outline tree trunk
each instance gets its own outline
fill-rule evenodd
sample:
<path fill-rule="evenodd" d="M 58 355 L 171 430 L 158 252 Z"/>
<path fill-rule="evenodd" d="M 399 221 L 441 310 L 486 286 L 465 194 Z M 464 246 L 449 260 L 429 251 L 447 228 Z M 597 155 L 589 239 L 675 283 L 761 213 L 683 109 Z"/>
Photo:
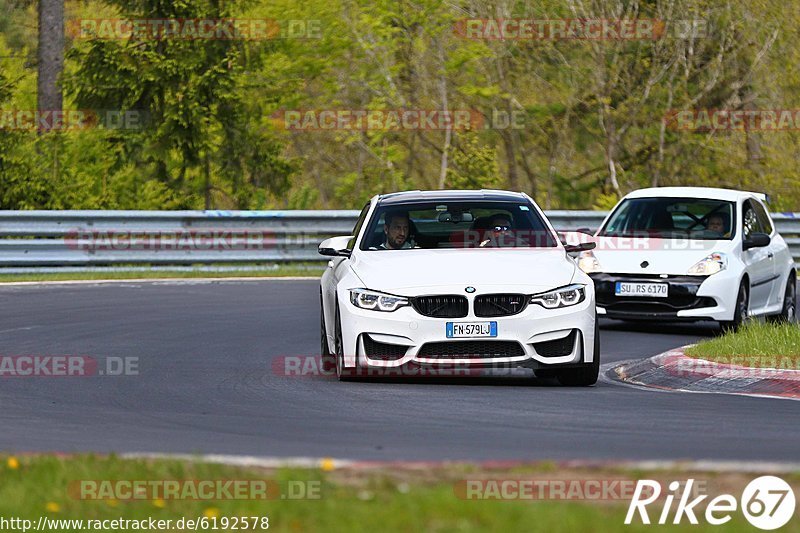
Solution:
<path fill-rule="evenodd" d="M 516 156 L 516 148 L 510 131 L 506 129 L 507 130 L 501 130 L 501 137 L 503 141 L 508 169 L 508 185 L 510 190 L 517 191 L 519 182 L 518 170 Z"/>
<path fill-rule="evenodd" d="M 751 132 L 748 127 L 745 127 L 745 144 L 747 159 L 747 165 L 757 176 L 761 176 L 763 170 L 762 166 L 763 152 L 761 146 L 761 139 L 758 132 Z M 743 104 L 742 107 L 746 110 L 754 110 L 757 106 L 755 105 L 756 97 L 755 92 L 752 87 L 748 85 L 745 90 L 742 99 Z"/>
<path fill-rule="evenodd" d="M 440 168 L 438 184 L 438 189 L 445 189 L 448 167 L 448 159 L 452 138 L 452 126 L 445 129 L 445 134 L 440 163 Z M 439 58 L 441 62 L 440 68 L 442 69 L 439 82 L 440 96 L 442 104 L 442 113 L 449 113 L 448 105 L 449 106 L 447 91 L 447 83 L 445 69 L 445 60 L 442 42 L 439 39 Z"/>
<path fill-rule="evenodd" d="M 210 164 L 210 158 L 207 152 L 204 159 L 204 176 L 205 184 L 204 188 L 205 200 L 205 210 L 211 210 L 211 187 Z"/>
<path fill-rule="evenodd" d="M 63 70 L 64 60 L 64 0 L 39 0 L 38 62 L 37 97 L 37 107 L 39 112 L 62 110 L 62 93 L 59 79 Z M 48 120 L 47 125 L 53 122 Z"/>
<path fill-rule="evenodd" d="M 606 135 L 606 160 L 609 174 L 608 177 L 608 182 L 611 188 L 617 196 L 621 196 L 621 191 L 617 177 L 616 162 L 617 146 L 616 129 L 616 125 L 611 118 L 607 114 Z"/>
<path fill-rule="evenodd" d="M 659 128 L 659 135 L 657 163 L 654 170 L 651 182 L 651 187 L 657 187 L 661 184 L 661 179 L 664 169 L 665 144 L 667 123 L 666 119 L 662 119 Z M 674 81 L 677 70 L 677 62 L 672 68 L 671 74 L 667 83 L 668 92 L 666 105 L 665 107 L 668 113 L 672 111 L 672 106 L 674 98 Z"/>

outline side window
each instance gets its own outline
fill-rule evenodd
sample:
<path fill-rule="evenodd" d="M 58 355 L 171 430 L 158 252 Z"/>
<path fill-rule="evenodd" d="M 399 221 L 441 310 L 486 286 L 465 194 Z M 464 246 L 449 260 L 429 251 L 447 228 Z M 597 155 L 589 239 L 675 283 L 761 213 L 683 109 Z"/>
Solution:
<path fill-rule="evenodd" d="M 773 230 L 773 225 L 771 219 L 768 214 L 764 206 L 760 202 L 756 201 L 752 201 L 757 218 L 761 227 L 760 231 L 767 234 L 771 234 Z"/>
<path fill-rule="evenodd" d="M 367 203 L 362 210 L 358 218 L 352 233 L 353 237 L 348 242 L 348 249 L 352 250 L 354 249 L 356 240 L 366 219 L 366 217 L 370 207 L 370 203 Z"/>
<path fill-rule="evenodd" d="M 753 233 L 764 232 L 764 230 L 761 225 L 752 202 L 750 200 L 746 200 L 743 206 L 742 220 L 743 226 L 743 238 L 746 239 L 751 237 Z"/>

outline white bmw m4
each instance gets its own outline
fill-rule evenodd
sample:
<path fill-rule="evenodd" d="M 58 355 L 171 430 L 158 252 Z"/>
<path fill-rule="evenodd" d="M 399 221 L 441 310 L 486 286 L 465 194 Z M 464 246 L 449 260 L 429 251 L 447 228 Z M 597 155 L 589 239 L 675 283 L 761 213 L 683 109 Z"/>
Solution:
<path fill-rule="evenodd" d="M 332 257 L 321 279 L 321 346 L 323 357 L 334 357 L 338 379 L 382 375 L 371 370 L 390 370 L 402 367 L 474 369 L 528 367 L 539 377 L 556 378 L 562 385 L 587 386 L 596 383 L 599 367 L 599 346 L 594 289 L 591 278 L 579 269 L 572 255 L 595 247 L 593 241 L 565 246 L 539 207 L 524 193 L 487 191 L 413 191 L 375 196 L 364 206 L 351 235 L 329 238 L 319 245 L 319 254 Z"/>

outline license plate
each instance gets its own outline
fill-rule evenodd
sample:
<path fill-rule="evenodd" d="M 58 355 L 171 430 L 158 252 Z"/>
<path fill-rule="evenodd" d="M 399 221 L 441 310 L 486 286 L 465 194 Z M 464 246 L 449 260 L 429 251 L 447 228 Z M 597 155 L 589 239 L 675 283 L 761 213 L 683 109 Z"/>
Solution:
<path fill-rule="evenodd" d="M 660 283 L 647 283 L 625 282 L 616 282 L 615 293 L 616 296 L 629 296 L 652 297 L 660 297 L 664 298 L 668 297 L 668 284 Z"/>
<path fill-rule="evenodd" d="M 446 322 L 446 338 L 452 338 L 483 337 L 497 337 L 497 322 Z"/>

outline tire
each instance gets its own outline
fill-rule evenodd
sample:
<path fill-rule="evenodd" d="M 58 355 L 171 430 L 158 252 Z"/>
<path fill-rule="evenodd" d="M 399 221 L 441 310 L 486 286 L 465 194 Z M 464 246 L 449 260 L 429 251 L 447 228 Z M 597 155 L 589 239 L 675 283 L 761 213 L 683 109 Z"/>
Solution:
<path fill-rule="evenodd" d="M 782 310 L 780 314 L 767 317 L 771 322 L 780 323 L 792 323 L 796 321 L 796 277 L 793 272 L 788 279 L 784 297 Z"/>
<path fill-rule="evenodd" d="M 338 303 L 337 302 L 335 316 L 335 331 L 334 335 L 335 339 L 335 352 L 333 355 L 335 360 L 336 376 L 339 381 L 349 381 L 353 379 L 354 372 L 345 368 L 344 363 L 344 351 L 341 327 L 341 321 Z"/>
<path fill-rule="evenodd" d="M 325 324 L 324 310 L 323 305 L 322 296 L 320 293 L 320 326 L 321 348 L 320 353 L 323 358 L 330 357 L 331 355 L 329 348 Z"/>
<path fill-rule="evenodd" d="M 747 321 L 749 310 L 749 295 L 748 290 L 743 279 L 739 287 L 733 319 L 730 321 L 721 321 L 720 325 L 724 332 L 735 332 Z"/>
<path fill-rule="evenodd" d="M 335 357 L 330 353 L 327 336 L 324 317 L 324 310 L 322 300 L 322 296 L 320 293 L 320 341 L 321 367 L 324 373 L 329 372 L 335 368 Z"/>
<path fill-rule="evenodd" d="M 566 386 L 578 386 L 582 387 L 594 385 L 598 380 L 600 364 L 600 352 L 599 329 L 597 323 L 597 317 L 595 317 L 594 338 L 594 356 L 592 362 L 582 365 L 578 368 L 568 369 L 557 371 L 556 378 L 561 385 Z"/>

